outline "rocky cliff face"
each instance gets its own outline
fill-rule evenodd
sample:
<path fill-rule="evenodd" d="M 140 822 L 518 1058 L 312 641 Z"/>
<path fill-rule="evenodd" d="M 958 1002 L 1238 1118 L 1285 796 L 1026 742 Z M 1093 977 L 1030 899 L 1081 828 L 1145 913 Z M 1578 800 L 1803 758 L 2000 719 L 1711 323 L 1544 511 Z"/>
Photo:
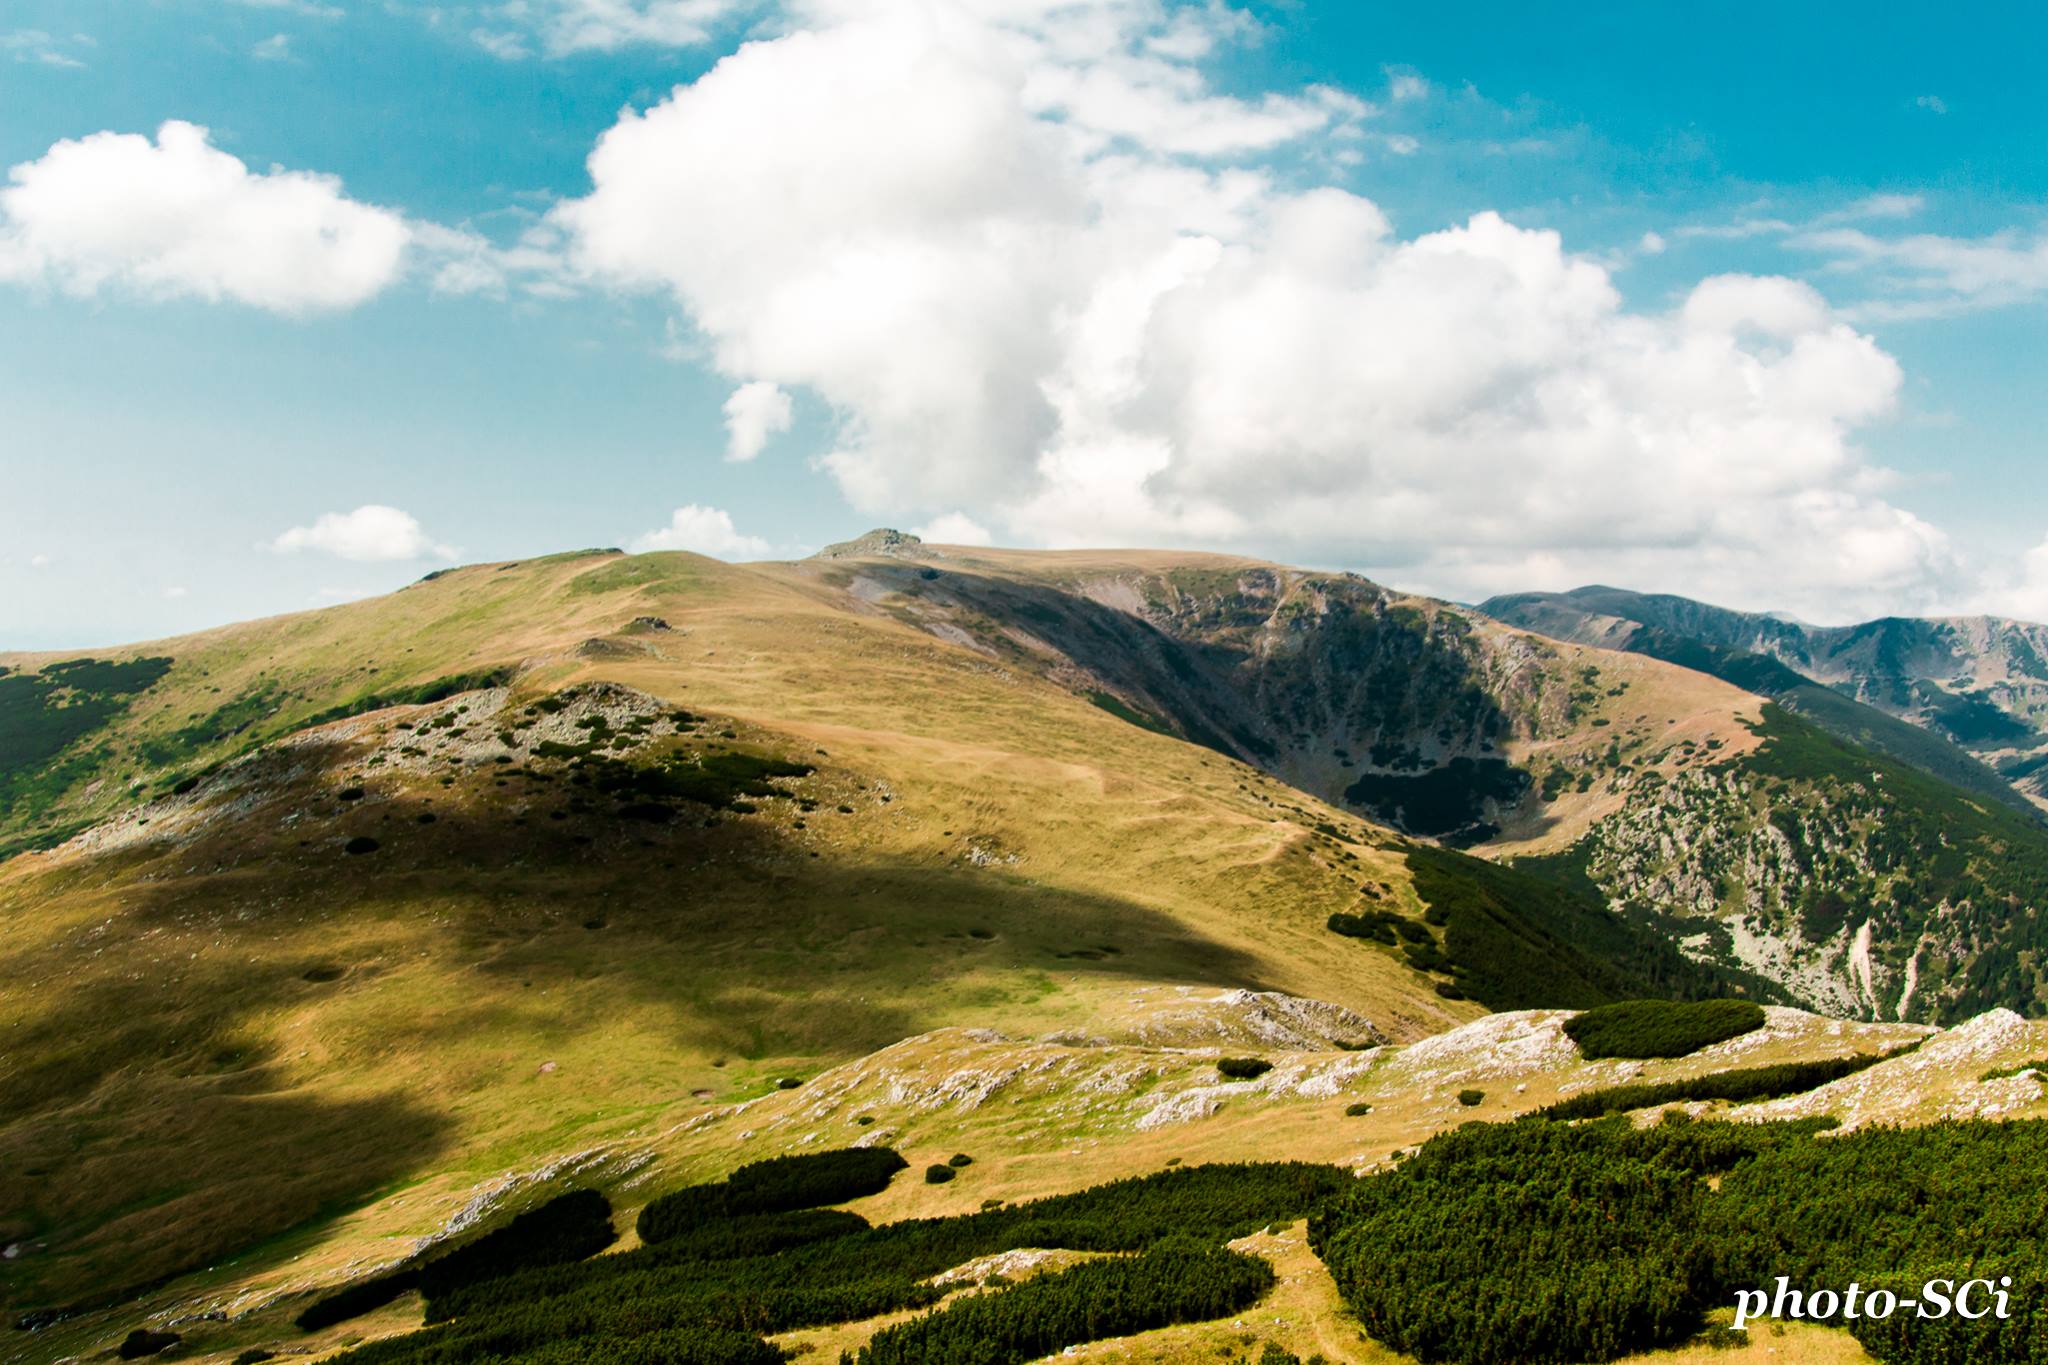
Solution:
<path fill-rule="evenodd" d="M 1625 778 L 1622 809 L 1600 821 L 1563 862 L 1589 879 L 1628 920 L 1659 927 L 1696 960 L 1755 973 L 1779 983 L 1807 1007 L 1869 1019 L 1949 1021 L 1988 1007 L 2007 1006 L 2038 1012 L 2048 1001 L 2042 949 L 2048 945 L 2048 842 L 2026 817 L 1975 802 L 1906 768 L 1838 744 L 1778 711 L 1763 726 L 1768 742 L 1753 754 L 1672 776 L 1652 772 Z"/>

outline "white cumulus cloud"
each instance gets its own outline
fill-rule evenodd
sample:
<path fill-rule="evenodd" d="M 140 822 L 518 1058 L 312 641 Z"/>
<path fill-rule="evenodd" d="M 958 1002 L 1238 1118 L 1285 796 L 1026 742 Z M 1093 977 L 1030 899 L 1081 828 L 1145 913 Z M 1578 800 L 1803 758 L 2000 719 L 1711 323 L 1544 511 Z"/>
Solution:
<path fill-rule="evenodd" d="M 2044 540 L 2021 556 L 2016 573 L 2006 581 L 1995 584 L 1989 593 L 1985 609 L 1993 613 L 2048 624 L 2048 537 Z"/>
<path fill-rule="evenodd" d="M 69 69 L 83 69 L 86 64 L 67 50 L 94 46 L 93 40 L 84 34 L 73 34 L 69 40 L 56 37 L 43 30 L 23 29 L 0 34 L 0 53 L 10 53 L 15 61 Z"/>
<path fill-rule="evenodd" d="M 0 280 L 44 285 L 85 297 L 114 285 L 143 297 L 230 300 L 287 314 L 344 308 L 361 303 L 398 279 L 411 230 L 399 213 L 349 199 L 333 177 L 286 169 L 254 174 L 241 160 L 211 145 L 207 129 L 174 119 L 163 124 L 156 137 L 106 132 L 56 143 L 40 158 L 14 166 L 0 195 Z"/>
<path fill-rule="evenodd" d="M 903 523 L 953 513 L 1038 544 L 1205 542 L 1375 569 L 1447 593 L 1600 576 L 1827 615 L 1940 592 L 1958 570 L 1941 532 L 1889 502 L 1855 435 L 1891 413 L 1902 381 L 1897 363 L 1807 286 L 1779 279 L 1706 279 L 1670 310 L 1630 310 L 1601 263 L 1496 214 L 1404 238 L 1370 199 L 1270 169 L 1276 152 L 1303 164 L 1361 141 L 1373 107 L 1330 90 L 1219 94 L 1202 63 L 1243 33 L 1235 12 L 1118 0 L 990 0 L 936 7 L 905 0 L 812 0 L 650 109 L 625 113 L 591 154 L 592 193 L 556 211 L 576 266 L 595 281 L 668 293 L 728 377 L 814 393 L 837 416 L 837 442 L 822 462 L 860 511 Z"/>
<path fill-rule="evenodd" d="M 993 535 L 988 529 L 967 515 L 951 511 L 936 517 L 924 524 L 914 528 L 913 533 L 926 541 L 942 544 L 969 546 L 988 546 L 994 543 Z"/>
<path fill-rule="evenodd" d="M 2027 233 L 2011 229 L 1973 238 L 1923 233 L 1888 238 L 1850 227 L 1821 228 L 1794 238 L 1794 245 L 1833 256 L 1835 269 L 1868 277 L 1878 284 L 1881 294 L 1868 310 L 1880 316 L 1925 316 L 2002 306 L 2032 300 L 2048 293 L 2048 225 Z"/>
<path fill-rule="evenodd" d="M 759 455 L 771 436 L 788 431 L 793 421 L 793 405 L 791 396 L 771 381 L 753 381 L 735 388 L 722 407 L 728 435 L 726 459 L 737 462 L 750 461 Z"/>
<path fill-rule="evenodd" d="M 493 55 L 512 62 L 529 58 L 537 47 L 548 56 L 559 58 L 586 52 L 609 52 L 636 46 L 690 47 L 705 43 L 730 17 L 761 6 L 754 0 L 521 0 L 470 7 L 455 13 L 474 13 L 488 21 L 471 32 L 474 40 Z"/>
<path fill-rule="evenodd" d="M 669 550 L 681 550 L 727 560 L 762 559 L 770 553 L 771 548 L 767 540 L 738 532 L 728 512 L 718 508 L 691 504 L 675 509 L 668 525 L 635 538 L 629 547 L 636 553 Z"/>
<path fill-rule="evenodd" d="M 309 525 L 290 528 L 270 542 L 269 548 L 280 553 L 315 551 L 356 562 L 393 562 L 431 558 L 454 559 L 457 551 L 432 541 L 412 515 L 393 507 L 369 503 L 346 513 L 325 513 Z"/>

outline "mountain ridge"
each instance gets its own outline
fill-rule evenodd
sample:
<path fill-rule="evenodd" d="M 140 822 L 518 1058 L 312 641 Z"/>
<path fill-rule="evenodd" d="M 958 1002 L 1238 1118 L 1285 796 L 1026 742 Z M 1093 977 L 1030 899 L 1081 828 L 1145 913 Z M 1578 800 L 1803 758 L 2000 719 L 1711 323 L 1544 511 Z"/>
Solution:
<path fill-rule="evenodd" d="M 1565 592 L 1508 594 L 1489 599 L 1477 608 L 1490 616 L 1555 637 L 1669 657 L 1692 646 L 1769 659 L 1796 672 L 1803 679 L 1935 735 L 1987 769 L 2039 809 L 2048 810 L 2048 626 L 1986 615 L 1923 617 L 1889 616 L 1847 626 L 1821 627 L 1723 608 L 1671 594 L 1645 594 L 1597 584 Z M 1944 776 L 1983 790 L 1981 774 L 1968 775 L 1953 754 L 1940 758 L 1897 737 L 1877 735 L 1888 752 L 1919 764 L 1938 763 Z M 1809 694 L 1810 708 L 1828 710 L 1828 727 L 1871 724 Z M 1740 672 L 1744 659 L 1696 660 L 1721 676 Z"/>

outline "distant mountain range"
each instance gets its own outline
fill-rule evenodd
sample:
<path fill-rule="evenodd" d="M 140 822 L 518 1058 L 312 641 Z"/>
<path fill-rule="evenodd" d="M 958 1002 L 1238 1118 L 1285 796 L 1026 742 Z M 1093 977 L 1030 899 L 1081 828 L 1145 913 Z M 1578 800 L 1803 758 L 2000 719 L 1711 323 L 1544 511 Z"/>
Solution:
<path fill-rule="evenodd" d="M 1775 699 L 1835 734 L 1902 759 L 1966 788 L 1991 793 L 2005 786 L 2041 809 L 2048 809 L 2048 626 L 1992 617 L 1884 618 L 1846 627 L 1816 627 L 1775 615 L 1735 611 L 1677 596 L 1590 585 L 1570 592 L 1511 594 L 1488 599 L 1478 609 L 1496 619 L 1561 640 L 1639 653 L 1699 669 Z M 1908 723 L 1941 743 L 1931 744 L 1885 723 L 1887 718 Z"/>

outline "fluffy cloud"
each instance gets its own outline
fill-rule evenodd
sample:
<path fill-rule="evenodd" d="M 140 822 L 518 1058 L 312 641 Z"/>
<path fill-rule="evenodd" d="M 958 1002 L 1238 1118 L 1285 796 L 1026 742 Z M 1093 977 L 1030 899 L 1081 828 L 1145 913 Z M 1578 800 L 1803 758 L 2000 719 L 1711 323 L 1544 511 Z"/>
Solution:
<path fill-rule="evenodd" d="M 241 5 L 250 8 L 283 11 L 309 18 L 332 20 L 343 17 L 344 11 L 338 6 L 320 3 L 315 0 L 235 0 Z"/>
<path fill-rule="evenodd" d="M 993 536 L 989 530 L 965 514 L 954 512 L 940 515 L 929 522 L 914 528 L 914 533 L 924 540 L 934 543 L 967 546 L 988 546 L 993 544 Z"/>
<path fill-rule="evenodd" d="M 1882 316 L 1928 316 L 2012 304 L 2048 295 L 2048 227 L 2029 234 L 2009 230 L 1974 239 L 1925 233 L 1887 239 L 1856 228 L 1838 227 L 1802 233 L 1793 244 L 1833 256 L 1836 269 L 1862 273 L 1878 281 L 1883 293 L 1866 311 Z"/>
<path fill-rule="evenodd" d="M 989 0 L 937 8 L 902 0 L 815 0 L 649 110 L 624 114 L 591 154 L 592 193 L 557 211 L 579 269 L 600 281 L 672 295 L 728 376 L 814 392 L 838 415 L 838 441 L 823 462 L 856 508 L 892 520 L 957 513 L 1041 544 L 1202 541 L 1376 569 L 1445 592 L 1600 573 L 1822 614 L 1938 591 L 1955 567 L 1942 534 L 1887 502 L 1853 435 L 1891 410 L 1902 378 L 1895 362 L 1808 287 L 1777 279 L 1707 279 L 1670 311 L 1630 311 L 1601 265 L 1494 214 L 1404 240 L 1369 199 L 1271 170 L 1277 154 L 1300 168 L 1359 142 L 1372 108 L 1328 91 L 1223 96 L 1204 80 L 1201 61 L 1240 29 L 1233 13 L 1124 1 Z"/>
<path fill-rule="evenodd" d="M 93 46 L 93 40 L 86 35 L 75 34 L 68 40 L 57 38 L 45 31 L 32 29 L 24 29 L 0 34 L 0 53 L 12 54 L 14 61 L 68 69 L 82 69 L 86 63 L 64 49 Z"/>
<path fill-rule="evenodd" d="M 41 158 L 14 166 L 0 195 L 0 280 L 47 285 L 83 297 L 113 286 L 150 298 L 226 299 L 287 314 L 353 307 L 398 279 L 411 231 L 396 212 L 350 200 L 333 177 L 295 171 L 252 172 L 240 160 L 210 145 L 207 129 L 176 120 L 164 123 L 155 137 L 105 132 L 55 144 Z"/>
<path fill-rule="evenodd" d="M 727 459 L 736 462 L 750 461 L 759 454 L 770 437 L 787 431 L 793 423 L 793 404 L 789 395 L 773 382 L 755 381 L 740 385 L 726 400 L 723 411 L 728 434 Z"/>
<path fill-rule="evenodd" d="M 309 526 L 294 527 L 280 534 L 268 547 L 282 554 L 313 550 L 355 562 L 394 562 L 429 558 L 454 559 L 457 551 L 432 541 L 415 518 L 400 509 L 375 504 L 361 506 L 348 513 L 324 513 Z"/>
<path fill-rule="evenodd" d="M 770 553 L 770 543 L 760 538 L 738 532 L 729 514 L 722 509 L 691 504 L 675 509 L 668 525 L 635 538 L 629 547 L 636 553 L 666 550 L 682 550 L 728 560 L 762 559 Z"/>
<path fill-rule="evenodd" d="M 589 51 L 607 52 L 638 45 L 694 46 L 705 42 L 723 21 L 752 5 L 752 0 L 535 0 L 531 3 L 489 5 L 482 10 L 493 26 L 477 28 L 471 36 L 487 51 L 505 60 L 522 60 L 532 55 L 528 37 L 535 38 L 548 56 L 561 57 Z"/>
<path fill-rule="evenodd" d="M 1994 613 L 2048 624 L 2048 537 L 2021 557 L 2016 574 L 2007 581 L 1993 585 L 1982 608 Z"/>

